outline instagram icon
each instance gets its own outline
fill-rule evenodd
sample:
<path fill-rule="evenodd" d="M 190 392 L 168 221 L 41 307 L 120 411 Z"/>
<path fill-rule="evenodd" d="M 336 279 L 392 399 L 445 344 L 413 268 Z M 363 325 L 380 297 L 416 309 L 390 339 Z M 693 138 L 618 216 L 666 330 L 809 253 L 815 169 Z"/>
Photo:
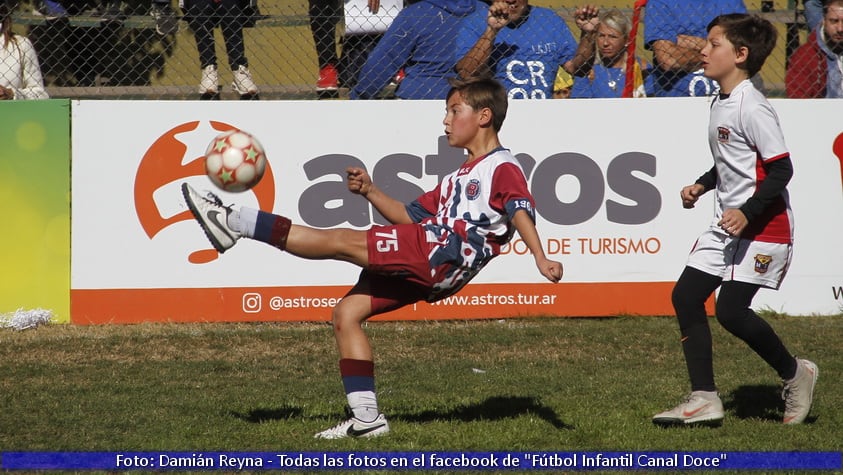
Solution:
<path fill-rule="evenodd" d="M 256 293 L 244 293 L 242 301 L 242 308 L 245 313 L 255 313 L 260 312 L 262 305 L 262 298 L 260 294 Z"/>

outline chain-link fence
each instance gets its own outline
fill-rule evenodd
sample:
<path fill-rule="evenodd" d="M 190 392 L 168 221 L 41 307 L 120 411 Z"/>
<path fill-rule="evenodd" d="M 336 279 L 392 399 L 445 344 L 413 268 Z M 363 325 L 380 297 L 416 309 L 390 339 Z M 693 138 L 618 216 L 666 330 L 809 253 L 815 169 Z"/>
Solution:
<path fill-rule="evenodd" d="M 398 11 L 426 2 L 461 4 L 462 0 L 381 0 L 380 14 L 373 16 L 365 9 L 366 0 L 258 0 L 257 6 L 245 0 L 186 0 L 188 5 L 150 0 L 30 0 L 13 6 L 13 31 L 28 37 L 36 49 L 47 90 L 52 98 L 179 99 L 215 98 L 310 99 L 329 97 L 347 98 L 368 56 L 382 38 L 385 26 Z M 793 52 L 807 40 L 808 33 L 803 0 L 745 1 L 745 8 L 770 20 L 780 33 L 777 47 L 758 76 L 770 97 L 784 97 L 786 71 Z M 695 23 L 706 24 L 714 6 L 734 3 L 723 0 L 652 1 L 644 8 L 637 31 L 635 51 L 647 76 L 654 61 L 659 62 L 647 36 L 658 28 L 654 22 L 674 21 L 675 34 L 689 34 Z M 444 49 L 455 48 L 445 72 L 452 75 L 457 59 L 455 42 L 441 41 L 459 33 L 444 23 L 441 13 L 411 19 L 428 35 L 440 40 L 429 50 Z M 581 38 L 574 11 L 585 2 L 533 0 L 531 5 L 552 10 L 565 22 L 576 42 Z M 411 48 L 404 65 L 397 63 L 379 97 L 390 97 L 410 64 L 430 60 Z M 633 0 L 595 3 L 602 11 L 616 9 L 627 19 L 633 18 Z M 658 3 L 670 5 L 670 11 L 657 16 L 654 9 Z M 363 13 L 347 14 L 354 3 L 363 5 Z M 534 38 L 532 49 L 541 50 L 546 44 L 539 38 Z M 551 39 L 558 32 L 548 32 Z"/>

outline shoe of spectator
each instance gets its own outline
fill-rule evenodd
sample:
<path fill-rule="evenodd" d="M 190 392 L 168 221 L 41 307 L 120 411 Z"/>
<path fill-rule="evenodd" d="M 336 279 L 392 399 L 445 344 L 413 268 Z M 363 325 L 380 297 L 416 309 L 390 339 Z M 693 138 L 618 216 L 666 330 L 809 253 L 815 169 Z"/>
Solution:
<path fill-rule="evenodd" d="M 233 73 L 233 80 L 232 87 L 243 99 L 243 96 L 256 96 L 258 93 L 258 89 L 251 76 L 250 72 L 246 66 L 240 65 Z"/>
<path fill-rule="evenodd" d="M 338 88 L 338 72 L 336 68 L 332 63 L 320 68 L 316 91 L 336 91 Z"/>
<path fill-rule="evenodd" d="M 215 95 L 219 93 L 219 77 L 216 65 L 207 65 L 202 71 L 202 75 L 199 87 L 199 91 L 200 95 Z"/>
<path fill-rule="evenodd" d="M 154 19 L 156 32 L 162 36 L 178 33 L 179 27 L 178 19 L 169 3 L 164 3 L 154 2 L 150 11 L 150 16 Z"/>

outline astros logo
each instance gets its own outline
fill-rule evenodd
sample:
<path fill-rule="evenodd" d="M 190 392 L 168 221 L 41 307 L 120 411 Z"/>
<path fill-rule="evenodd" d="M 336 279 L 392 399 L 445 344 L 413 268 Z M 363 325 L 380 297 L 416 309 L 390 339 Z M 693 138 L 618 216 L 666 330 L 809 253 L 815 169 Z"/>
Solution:
<path fill-rule="evenodd" d="M 153 142 L 140 161 L 135 178 L 134 189 L 135 208 L 140 224 L 150 240 L 162 230 L 173 224 L 194 218 L 185 206 L 183 211 L 168 217 L 163 216 L 160 208 L 156 203 L 155 194 L 164 187 L 175 182 L 180 182 L 187 178 L 197 176 L 205 176 L 204 159 L 204 148 L 217 133 L 238 128 L 222 122 L 209 121 L 213 133 L 207 133 L 208 126 L 200 127 L 200 120 L 181 124 L 166 132 Z M 271 211 L 275 197 L 275 183 L 269 162 L 263 178 L 251 191 L 255 194 L 260 210 Z M 195 264 L 207 263 L 217 258 L 219 254 L 215 249 L 202 249 L 188 255 L 188 261 Z M 201 150 L 189 149 L 188 144 L 195 142 L 202 144 Z"/>

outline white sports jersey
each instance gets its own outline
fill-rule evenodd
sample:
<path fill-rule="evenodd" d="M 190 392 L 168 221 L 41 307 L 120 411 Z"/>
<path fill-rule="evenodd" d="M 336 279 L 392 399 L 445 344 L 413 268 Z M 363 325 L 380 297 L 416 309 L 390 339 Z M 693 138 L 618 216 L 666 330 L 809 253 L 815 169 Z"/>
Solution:
<path fill-rule="evenodd" d="M 709 142 L 717 173 L 715 216 L 711 227 L 722 232 L 717 224 L 724 210 L 740 208 L 752 195 L 767 175 L 762 165 L 789 156 L 777 114 L 764 96 L 747 80 L 743 80 L 727 98 L 716 97 L 711 105 L 709 129 Z M 759 216 L 753 220 L 742 234 L 740 238 L 777 243 L 792 243 L 793 221 L 787 190 L 784 190 L 779 198 Z"/>

